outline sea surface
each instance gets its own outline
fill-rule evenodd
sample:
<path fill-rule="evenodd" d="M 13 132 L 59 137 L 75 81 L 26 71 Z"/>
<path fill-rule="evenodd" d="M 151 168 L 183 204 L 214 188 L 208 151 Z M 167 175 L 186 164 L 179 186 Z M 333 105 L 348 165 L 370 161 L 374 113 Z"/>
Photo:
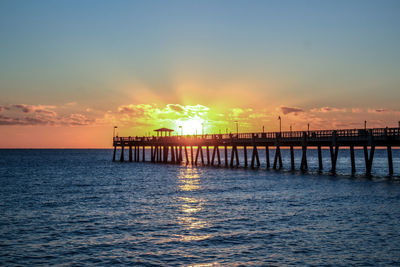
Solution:
<path fill-rule="evenodd" d="M 309 172 L 290 171 L 289 152 L 283 149 L 284 167 L 282 171 L 265 170 L 265 151 L 260 151 L 261 169 L 227 168 L 129 162 L 111 162 L 112 150 L 0 150 L 0 266 L 202 266 L 283 266 L 288 265 L 305 266 L 400 266 L 400 150 L 393 150 L 395 175 L 388 176 L 386 150 L 375 151 L 372 177 L 366 177 L 362 150 L 356 150 L 357 173 L 352 177 L 348 150 L 340 150 L 336 176 L 329 173 L 329 151 L 324 151 L 324 172 L 318 173 L 317 151 L 309 150 Z M 296 151 L 296 169 L 300 163 L 300 151 Z"/>

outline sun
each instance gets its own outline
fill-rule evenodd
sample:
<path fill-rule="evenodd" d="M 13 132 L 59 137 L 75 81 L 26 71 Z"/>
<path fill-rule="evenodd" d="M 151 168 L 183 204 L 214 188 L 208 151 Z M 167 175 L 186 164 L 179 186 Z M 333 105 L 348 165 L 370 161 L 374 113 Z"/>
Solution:
<path fill-rule="evenodd" d="M 201 135 L 204 130 L 205 125 L 205 121 L 202 119 L 198 117 L 193 117 L 195 118 L 191 118 L 184 120 L 180 120 L 176 121 L 177 127 L 179 130 L 179 135 L 183 134 L 184 135 L 192 135 L 197 134 Z"/>

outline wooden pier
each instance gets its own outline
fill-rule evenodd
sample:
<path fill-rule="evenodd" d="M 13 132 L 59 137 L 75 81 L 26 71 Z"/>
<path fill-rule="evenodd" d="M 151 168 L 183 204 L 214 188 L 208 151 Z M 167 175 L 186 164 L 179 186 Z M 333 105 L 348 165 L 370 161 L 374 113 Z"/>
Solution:
<path fill-rule="evenodd" d="M 117 147 L 121 148 L 119 160 L 125 162 L 125 148 L 129 149 L 129 162 L 146 161 L 146 149 L 150 149 L 150 156 L 149 161 L 155 163 L 167 163 L 200 165 L 235 167 L 240 166 L 238 148 L 242 148 L 244 156 L 243 167 L 247 167 L 256 168 L 260 167 L 259 150 L 266 150 L 266 168 L 283 169 L 281 148 L 286 147 L 290 149 L 291 170 L 296 170 L 294 148 L 301 148 L 302 154 L 299 169 L 304 171 L 308 170 L 307 149 L 311 147 L 317 148 L 318 154 L 318 170 L 323 170 L 322 148 L 329 148 L 331 165 L 329 170 L 335 174 L 339 149 L 345 147 L 349 148 L 352 174 L 356 172 L 354 148 L 362 148 L 364 152 L 366 175 L 371 175 L 373 163 L 375 147 L 386 147 L 387 153 L 389 175 L 393 175 L 392 147 L 400 147 L 400 128 L 375 128 L 373 129 L 355 129 L 283 132 L 224 134 L 148 137 L 114 137 L 113 142 L 114 149 L 112 161 L 116 160 Z M 270 161 L 269 149 L 275 149 L 275 154 L 273 162 Z M 251 147 L 251 158 L 249 163 L 248 151 Z"/>

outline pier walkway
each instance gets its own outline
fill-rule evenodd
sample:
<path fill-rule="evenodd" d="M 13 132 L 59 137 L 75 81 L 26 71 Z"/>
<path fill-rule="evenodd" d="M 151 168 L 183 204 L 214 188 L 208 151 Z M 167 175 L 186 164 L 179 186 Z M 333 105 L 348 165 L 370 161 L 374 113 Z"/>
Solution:
<path fill-rule="evenodd" d="M 114 149 L 113 156 L 115 162 L 117 149 L 120 148 L 120 162 L 125 161 L 125 149 L 128 148 L 128 161 L 146 161 L 146 149 L 150 150 L 150 161 L 154 163 L 161 163 L 188 164 L 197 165 L 201 163 L 203 165 L 233 167 L 241 166 L 239 161 L 238 148 L 243 148 L 244 161 L 242 166 L 256 168 L 260 166 L 259 149 L 265 149 L 267 168 L 281 169 L 283 166 L 282 162 L 281 147 L 290 148 L 291 166 L 292 171 L 296 169 L 294 157 L 294 147 L 302 148 L 300 170 L 308 170 L 307 150 L 310 146 L 318 149 L 318 156 L 319 170 L 323 170 L 322 148 L 329 148 L 331 165 L 330 172 L 335 173 L 338 154 L 340 147 L 348 147 L 350 152 L 350 161 L 353 175 L 356 171 L 354 148 L 359 147 L 363 148 L 366 171 L 367 176 L 371 174 L 374 152 L 376 147 L 383 147 L 387 149 L 389 175 L 393 175 L 392 147 L 400 147 L 400 128 L 375 128 L 373 129 L 355 129 L 283 132 L 249 133 L 227 134 L 190 135 L 182 136 L 146 137 L 114 137 L 113 142 Z M 275 156 L 271 163 L 269 149 L 275 149 Z M 251 155 L 247 153 L 250 147 Z"/>

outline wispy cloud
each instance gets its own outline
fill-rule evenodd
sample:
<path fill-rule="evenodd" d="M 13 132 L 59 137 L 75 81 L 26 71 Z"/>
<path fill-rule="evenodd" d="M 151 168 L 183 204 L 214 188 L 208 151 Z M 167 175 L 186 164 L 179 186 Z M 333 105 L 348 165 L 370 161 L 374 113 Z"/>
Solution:
<path fill-rule="evenodd" d="M 301 113 L 306 112 L 303 109 L 295 107 L 291 107 L 281 106 L 280 109 L 281 112 L 285 115 L 292 113 L 295 115 L 298 115 L 296 114 Z"/>
<path fill-rule="evenodd" d="M 312 112 L 328 113 L 329 112 L 344 112 L 348 111 L 344 108 L 339 108 L 326 106 L 321 108 L 316 108 L 309 110 Z"/>

